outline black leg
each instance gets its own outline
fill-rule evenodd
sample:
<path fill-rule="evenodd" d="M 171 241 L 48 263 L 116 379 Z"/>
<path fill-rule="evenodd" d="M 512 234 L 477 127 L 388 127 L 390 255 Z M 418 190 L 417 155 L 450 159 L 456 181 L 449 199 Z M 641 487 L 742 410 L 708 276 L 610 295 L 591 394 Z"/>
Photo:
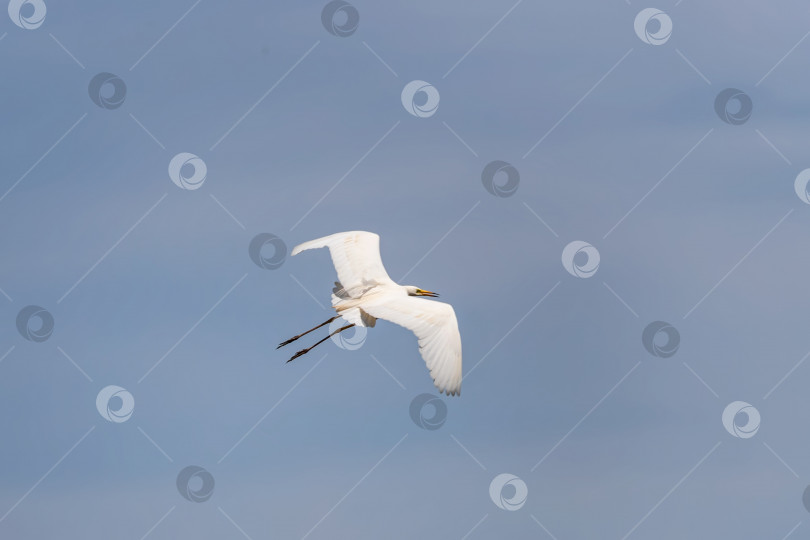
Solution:
<path fill-rule="evenodd" d="M 297 358 L 305 354 L 318 345 L 322 343 L 328 339 L 332 336 L 354 326 L 354 324 L 350 324 L 342 327 L 333 332 L 322 339 L 313 345 L 307 348 L 301 350 L 296 353 L 286 362 L 288 363 Z"/>
<path fill-rule="evenodd" d="M 277 349 L 282 347 L 288 344 L 321 327 L 330 323 L 340 316 L 335 316 L 321 324 L 307 331 L 293 337 L 283 342 L 277 346 Z"/>

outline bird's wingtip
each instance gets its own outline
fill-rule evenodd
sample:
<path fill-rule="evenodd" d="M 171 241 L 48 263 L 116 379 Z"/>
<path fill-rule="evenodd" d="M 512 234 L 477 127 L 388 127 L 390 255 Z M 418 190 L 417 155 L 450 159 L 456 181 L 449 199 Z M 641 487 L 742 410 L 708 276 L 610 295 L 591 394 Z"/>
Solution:
<path fill-rule="evenodd" d="M 461 392 L 461 391 L 460 387 L 456 388 L 451 388 L 447 387 L 445 388 L 438 388 L 440 394 L 443 393 L 447 396 L 456 396 L 456 395 L 460 396 Z"/>

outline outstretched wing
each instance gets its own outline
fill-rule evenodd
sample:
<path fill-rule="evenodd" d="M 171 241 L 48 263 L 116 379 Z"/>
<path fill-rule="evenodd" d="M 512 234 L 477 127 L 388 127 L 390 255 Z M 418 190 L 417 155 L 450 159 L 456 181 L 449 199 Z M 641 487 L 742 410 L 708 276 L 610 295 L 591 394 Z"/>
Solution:
<path fill-rule="evenodd" d="M 363 310 L 374 317 L 384 319 L 409 329 L 417 336 L 420 352 L 429 370 L 435 385 L 439 391 L 451 395 L 459 394 L 462 378 L 462 350 L 458 325 L 454 310 L 449 304 L 408 296 L 403 296 L 376 304 L 363 305 Z"/>
<path fill-rule="evenodd" d="M 352 297 L 359 297 L 369 288 L 377 285 L 394 283 L 388 275 L 381 260 L 379 248 L 379 235 L 363 231 L 351 231 L 331 235 L 303 243 L 295 247 L 292 251 L 293 256 L 305 250 L 328 247 L 339 280 L 348 295 Z"/>

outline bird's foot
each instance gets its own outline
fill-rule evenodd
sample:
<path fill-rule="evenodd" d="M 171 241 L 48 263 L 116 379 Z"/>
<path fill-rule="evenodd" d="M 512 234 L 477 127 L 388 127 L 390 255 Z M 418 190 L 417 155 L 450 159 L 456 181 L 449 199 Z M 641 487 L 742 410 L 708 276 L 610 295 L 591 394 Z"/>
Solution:
<path fill-rule="evenodd" d="M 308 349 L 303 349 L 295 353 L 286 363 L 288 363 L 303 355 L 307 353 L 310 349 L 306 348 Z"/>
<path fill-rule="evenodd" d="M 296 336 L 294 337 L 289 339 L 281 343 L 277 346 L 277 350 L 278 349 L 293 342 L 299 338 L 301 336 Z"/>

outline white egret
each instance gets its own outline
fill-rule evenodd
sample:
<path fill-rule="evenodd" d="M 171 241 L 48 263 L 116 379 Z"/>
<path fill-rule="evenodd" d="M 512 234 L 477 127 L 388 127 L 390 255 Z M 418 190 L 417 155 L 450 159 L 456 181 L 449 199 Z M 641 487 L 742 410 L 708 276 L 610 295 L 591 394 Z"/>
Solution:
<path fill-rule="evenodd" d="M 449 395 L 459 394 L 462 378 L 462 352 L 457 320 L 452 306 L 443 302 L 421 300 L 418 296 L 437 297 L 436 293 L 413 286 L 403 286 L 396 283 L 389 277 L 381 261 L 378 234 L 362 231 L 354 231 L 335 234 L 300 244 L 291 251 L 293 256 L 305 250 L 328 247 L 339 280 L 333 289 L 332 304 L 338 315 L 311 329 L 281 343 L 278 349 L 327 324 L 340 317 L 349 323 L 333 332 L 310 347 L 300 350 L 287 361 L 289 362 L 306 353 L 330 337 L 354 326 L 374 327 L 377 319 L 384 319 L 411 330 L 418 339 L 419 349 L 437 389 Z"/>

